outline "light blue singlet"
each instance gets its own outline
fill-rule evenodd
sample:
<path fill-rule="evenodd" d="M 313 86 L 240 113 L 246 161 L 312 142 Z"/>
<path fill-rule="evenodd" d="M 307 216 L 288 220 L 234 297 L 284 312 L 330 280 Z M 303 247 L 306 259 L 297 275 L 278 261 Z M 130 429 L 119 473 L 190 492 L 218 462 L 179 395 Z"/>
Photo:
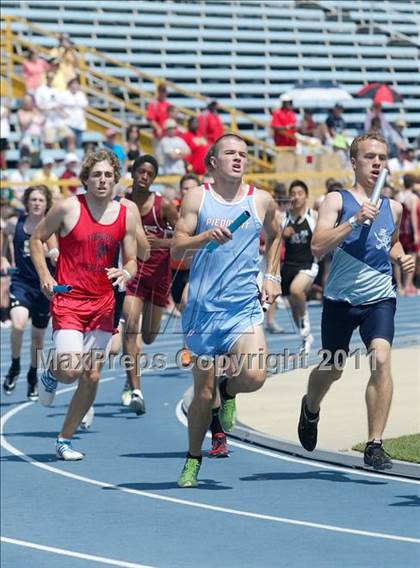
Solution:
<path fill-rule="evenodd" d="M 246 209 L 252 216 L 233 235 L 232 241 L 219 246 L 214 252 L 208 252 L 205 247 L 196 253 L 193 259 L 190 270 L 188 301 L 182 317 L 182 326 L 186 344 L 189 350 L 196 355 L 219 355 L 229 353 L 237 339 L 247 331 L 252 333 L 254 326 L 260 325 L 263 320 L 263 313 L 258 296 L 257 276 L 259 271 L 259 237 L 262 227 L 262 223 L 257 214 L 255 203 L 255 188 L 250 185 L 247 193 L 240 201 L 232 203 L 226 202 L 213 191 L 210 184 L 203 184 L 202 189 L 202 198 L 196 230 L 196 235 L 216 226 L 228 226 Z"/>
<path fill-rule="evenodd" d="M 395 224 L 393 219 L 389 198 L 382 197 L 378 215 L 370 226 L 362 226 L 353 230 L 335 250 L 332 261 L 329 275 L 325 286 L 324 295 L 327 299 L 347 302 L 353 305 L 370 304 L 389 298 L 396 298 L 396 293 L 389 254 L 391 247 L 392 236 L 395 230 Z M 342 190 L 341 194 L 343 203 L 339 223 L 343 223 L 358 212 L 361 206 L 350 191 Z"/>

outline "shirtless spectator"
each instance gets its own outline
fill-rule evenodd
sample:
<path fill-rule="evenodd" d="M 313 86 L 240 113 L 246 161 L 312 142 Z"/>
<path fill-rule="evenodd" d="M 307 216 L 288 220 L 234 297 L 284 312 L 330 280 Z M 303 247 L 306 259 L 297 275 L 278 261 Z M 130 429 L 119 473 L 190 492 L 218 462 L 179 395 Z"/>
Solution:
<path fill-rule="evenodd" d="M 43 136 L 45 148 L 50 148 L 63 141 L 67 150 L 72 151 L 75 149 L 75 138 L 70 128 L 65 123 L 66 114 L 62 102 L 62 94 L 57 89 L 53 87 L 54 77 L 54 72 L 48 71 L 46 76 L 47 84 L 39 87 L 35 94 L 35 101 L 37 106 L 45 118 Z"/>
<path fill-rule="evenodd" d="M 17 112 L 17 117 L 19 128 L 21 135 L 19 143 L 20 152 L 22 156 L 31 156 L 40 152 L 41 148 L 41 139 L 45 118 L 35 105 L 32 95 L 26 94 L 23 98 L 21 106 Z"/>
<path fill-rule="evenodd" d="M 167 90 L 165 84 L 162 83 L 158 85 L 157 92 L 157 98 L 148 103 L 146 117 L 152 127 L 154 138 L 158 140 L 164 135 L 164 126 L 165 122 L 169 117 L 168 110 L 171 105 L 167 100 Z"/>
<path fill-rule="evenodd" d="M 182 137 L 183 134 L 187 131 L 186 129 L 182 124 L 179 109 L 174 105 L 170 105 L 168 108 L 168 119 L 174 119 L 177 125 L 175 130 L 175 134 Z"/>
<path fill-rule="evenodd" d="M 45 74 L 50 68 L 50 64 L 42 57 L 39 54 L 35 47 L 29 48 L 27 57 L 22 64 L 22 69 L 26 91 L 27 93 L 32 94 L 43 84 L 45 83 Z"/>
<path fill-rule="evenodd" d="M 211 101 L 208 105 L 206 110 L 198 115 L 198 127 L 203 136 L 205 137 L 209 145 L 214 144 L 218 138 L 222 136 L 224 132 L 224 126 L 220 118 L 219 113 L 218 105 L 217 101 Z"/>

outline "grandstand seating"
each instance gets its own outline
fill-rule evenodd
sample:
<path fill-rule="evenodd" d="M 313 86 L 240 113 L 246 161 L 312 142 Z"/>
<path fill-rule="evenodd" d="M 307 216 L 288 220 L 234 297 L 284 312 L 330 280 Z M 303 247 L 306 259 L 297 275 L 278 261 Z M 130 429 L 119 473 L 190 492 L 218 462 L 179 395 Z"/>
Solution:
<path fill-rule="evenodd" d="M 3 15 L 19 15 L 56 33 L 68 32 L 76 44 L 97 48 L 154 76 L 168 79 L 181 86 L 244 111 L 268 124 L 271 110 L 278 105 L 278 95 L 293 87 L 295 82 L 314 79 L 334 81 L 354 95 L 364 83 L 377 81 L 390 83 L 404 98 L 402 105 L 393 106 L 386 110 L 390 121 L 403 112 L 409 125 L 408 136 L 414 139 L 420 130 L 420 74 L 419 57 L 420 3 L 414 0 L 372 2 L 353 0 L 259 2 L 209 1 L 184 2 L 180 1 L 140 1 L 124 3 L 109 0 L 99 3 L 74 0 L 2 0 Z M 343 103 L 350 134 L 355 134 L 360 130 L 368 100 L 354 99 Z M 140 81 L 133 71 L 101 63 L 100 71 L 122 79 L 128 77 L 134 85 Z M 54 39 L 32 33 L 17 21 L 12 27 L 32 41 L 50 47 L 56 44 Z M 170 98 L 174 103 L 196 109 L 203 108 L 204 102 L 170 91 Z M 265 138 L 268 132 L 262 126 L 257 137 Z M 93 65 L 98 63 L 92 53 L 86 59 Z M 241 128 L 247 129 L 245 118 L 238 118 Z M 319 119 L 325 119 L 325 110 L 314 115 Z M 151 83 L 140 85 L 145 90 L 154 88 Z"/>

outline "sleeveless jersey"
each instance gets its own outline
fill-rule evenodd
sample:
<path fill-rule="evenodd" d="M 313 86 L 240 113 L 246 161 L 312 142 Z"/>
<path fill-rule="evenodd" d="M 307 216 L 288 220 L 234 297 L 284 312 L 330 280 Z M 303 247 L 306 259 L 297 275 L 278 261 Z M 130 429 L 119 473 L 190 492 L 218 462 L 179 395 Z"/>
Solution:
<path fill-rule="evenodd" d="M 314 257 L 311 251 L 311 241 L 313 232 L 315 225 L 315 220 L 311 209 L 307 209 L 304 216 L 299 218 L 294 218 L 290 212 L 287 213 L 283 226 L 284 229 L 289 226 L 293 228 L 294 233 L 290 238 L 284 239 L 285 245 L 285 255 L 283 263 L 291 266 L 295 266 L 304 269 L 310 269 L 314 261 Z"/>
<path fill-rule="evenodd" d="M 370 226 L 361 226 L 353 230 L 339 246 L 334 251 L 330 272 L 325 286 L 324 295 L 328 300 L 345 301 L 353 305 L 367 304 L 390 298 L 397 297 L 392 275 L 392 268 L 389 254 L 391 247 L 391 242 L 395 227 L 389 199 L 382 196 L 379 214 Z M 339 223 L 346 221 L 358 212 L 361 207 L 350 191 L 340 190 L 343 202 Z"/>
<path fill-rule="evenodd" d="M 162 248 L 158 249 L 152 249 L 149 258 L 146 262 L 137 259 L 138 269 L 137 274 L 143 277 L 151 277 L 153 276 L 158 278 L 168 274 L 170 266 L 170 252 L 169 248 Z M 141 217 L 144 230 L 147 234 L 151 234 L 158 238 L 167 238 L 167 231 L 164 226 L 162 211 L 162 205 L 163 197 L 158 194 L 154 194 L 154 200 L 153 205 L 148 213 Z"/>
<path fill-rule="evenodd" d="M 30 285 L 34 287 L 39 287 L 40 284 L 38 275 L 31 258 L 29 244 L 30 234 L 26 233 L 24 229 L 24 225 L 28 215 L 21 215 L 18 220 L 15 228 L 15 232 L 13 242 L 15 261 L 18 272 L 12 275 L 12 281 L 23 280 Z M 50 271 L 53 275 L 53 268 L 48 258 L 47 260 L 47 264 Z"/>
<path fill-rule="evenodd" d="M 126 207 L 120 204 L 120 209 L 116 220 L 110 224 L 102 224 L 95 220 L 90 212 L 84 194 L 78 197 L 80 208 L 79 218 L 75 226 L 68 235 L 59 237 L 59 246 L 60 254 L 58 259 L 56 280 L 60 284 L 70 284 L 73 288 L 71 297 L 77 299 L 99 298 L 105 296 L 113 296 L 112 282 L 108 279 L 104 269 L 114 266 L 116 255 L 121 241 L 124 237 L 126 229 Z"/>
<path fill-rule="evenodd" d="M 204 247 L 195 254 L 190 269 L 190 284 L 187 307 L 183 321 L 187 323 L 189 310 L 204 313 L 225 312 L 236 312 L 251 302 L 256 301 L 258 294 L 257 277 L 259 270 L 259 238 L 262 227 L 262 223 L 257 214 L 255 203 L 255 188 L 250 185 L 246 195 L 238 202 L 230 203 L 223 201 L 212 189 L 210 184 L 205 184 L 201 187 L 203 192 L 196 230 L 196 235 L 217 226 L 228 227 L 245 209 L 252 215 L 233 235 L 232 240 L 219 247 L 211 253 Z"/>

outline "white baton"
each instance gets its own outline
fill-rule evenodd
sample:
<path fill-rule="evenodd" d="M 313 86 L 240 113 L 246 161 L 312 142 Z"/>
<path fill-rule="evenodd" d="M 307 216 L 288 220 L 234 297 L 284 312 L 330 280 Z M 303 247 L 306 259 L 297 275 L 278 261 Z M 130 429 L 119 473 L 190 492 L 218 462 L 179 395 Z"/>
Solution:
<path fill-rule="evenodd" d="M 389 172 L 385 167 L 381 171 L 378 177 L 372 194 L 370 200 L 371 203 L 376 205 L 379 201 L 382 190 Z M 363 224 L 366 226 L 370 226 L 371 222 L 368 218 Z"/>

